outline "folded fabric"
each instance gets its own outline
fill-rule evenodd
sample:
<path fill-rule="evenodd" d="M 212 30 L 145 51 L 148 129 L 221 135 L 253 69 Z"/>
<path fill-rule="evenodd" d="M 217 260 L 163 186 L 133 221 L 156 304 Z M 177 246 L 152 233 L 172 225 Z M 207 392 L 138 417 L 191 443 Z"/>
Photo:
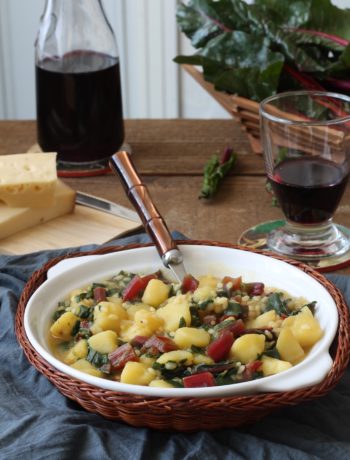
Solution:
<path fill-rule="evenodd" d="M 248 427 L 210 432 L 203 431 L 189 434 L 164 432 L 143 428 L 135 428 L 119 422 L 109 421 L 98 415 L 87 412 L 76 403 L 63 396 L 46 378 L 30 365 L 17 342 L 14 331 L 14 323 L 18 300 L 25 284 L 35 270 L 54 257 L 72 252 L 72 248 L 63 250 L 41 252 L 18 256 L 0 255 L 0 459 L 16 459 L 53 460 L 76 459 L 90 460 L 125 459 L 139 460 L 205 459 L 209 460 L 244 459 L 292 459 L 297 460 L 318 458 L 337 460 L 350 459 L 350 373 L 349 368 L 336 388 L 323 398 L 281 410 Z M 328 276 L 341 290 L 350 301 L 350 277 L 332 274 Z M 107 245 L 121 245 L 138 242 L 149 242 L 148 237 L 144 234 L 112 241 Z M 97 247 L 92 245 L 74 250 L 91 250 Z M 176 231 L 173 235 L 176 239 L 186 238 Z"/>

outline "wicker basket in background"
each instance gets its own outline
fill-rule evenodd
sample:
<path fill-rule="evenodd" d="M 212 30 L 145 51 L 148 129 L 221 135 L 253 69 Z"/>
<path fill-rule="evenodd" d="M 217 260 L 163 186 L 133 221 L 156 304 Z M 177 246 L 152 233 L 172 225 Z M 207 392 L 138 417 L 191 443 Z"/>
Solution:
<path fill-rule="evenodd" d="M 331 294 L 337 306 L 339 317 L 339 327 L 331 349 L 333 364 L 331 369 L 323 381 L 315 385 L 291 391 L 253 394 L 253 395 L 206 398 L 184 398 L 148 397 L 103 389 L 73 378 L 59 371 L 52 366 L 33 348 L 26 335 L 24 328 L 24 314 L 27 302 L 36 289 L 45 281 L 48 269 L 64 258 L 84 255 L 101 254 L 148 246 L 148 245 L 133 245 L 104 248 L 93 252 L 72 253 L 60 258 L 53 259 L 32 275 L 24 289 L 17 309 L 15 326 L 17 339 L 31 364 L 54 384 L 62 394 L 77 402 L 88 411 L 99 414 L 107 419 L 122 421 L 134 426 L 145 427 L 161 430 L 173 430 L 186 432 L 198 430 L 214 430 L 250 424 L 279 409 L 292 406 L 324 395 L 336 385 L 342 376 L 349 362 L 350 344 L 349 311 L 340 291 L 322 275 L 309 267 L 296 261 L 289 261 L 289 263 L 299 268 L 322 284 Z M 267 252 L 216 242 L 185 240 L 177 243 L 228 247 L 263 254 Z M 287 260 L 280 256 L 274 255 L 273 257 L 280 260 Z"/>
<path fill-rule="evenodd" d="M 181 66 L 226 110 L 233 116 L 235 120 L 239 122 L 242 129 L 246 133 L 252 149 L 255 154 L 262 154 L 262 148 L 260 140 L 259 111 L 259 103 L 245 98 L 218 91 L 215 89 L 213 84 L 205 80 L 201 72 L 195 66 L 185 64 Z"/>

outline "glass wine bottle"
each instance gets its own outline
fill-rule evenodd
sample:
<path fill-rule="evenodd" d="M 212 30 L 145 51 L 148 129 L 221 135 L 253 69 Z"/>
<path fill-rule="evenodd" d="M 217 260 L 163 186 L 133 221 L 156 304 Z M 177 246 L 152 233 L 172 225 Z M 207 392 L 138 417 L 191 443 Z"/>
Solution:
<path fill-rule="evenodd" d="M 56 151 L 58 155 L 58 169 L 71 175 L 88 174 L 100 174 L 107 171 L 109 157 L 120 148 L 124 140 L 124 124 L 123 119 L 119 56 L 115 36 L 106 16 L 101 0 L 46 0 L 45 7 L 41 20 L 35 48 L 37 129 L 38 143 L 43 151 Z"/>

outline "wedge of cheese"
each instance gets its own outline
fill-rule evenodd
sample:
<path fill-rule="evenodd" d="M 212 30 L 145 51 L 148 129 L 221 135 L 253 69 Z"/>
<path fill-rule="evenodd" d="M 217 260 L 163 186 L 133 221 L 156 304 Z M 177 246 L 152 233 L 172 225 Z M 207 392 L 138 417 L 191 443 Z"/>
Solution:
<path fill-rule="evenodd" d="M 75 204 L 75 191 L 65 184 L 60 180 L 57 180 L 55 184 L 53 202 L 51 206 L 44 208 L 31 208 L 27 207 L 19 208 L 14 208 L 0 203 L 0 240 L 20 231 L 43 223 L 73 211 Z"/>
<path fill-rule="evenodd" d="M 56 153 L 24 153 L 0 156 L 0 200 L 9 206 L 22 208 L 27 207 L 33 208 L 50 206 L 54 203 L 57 177 L 56 160 Z"/>

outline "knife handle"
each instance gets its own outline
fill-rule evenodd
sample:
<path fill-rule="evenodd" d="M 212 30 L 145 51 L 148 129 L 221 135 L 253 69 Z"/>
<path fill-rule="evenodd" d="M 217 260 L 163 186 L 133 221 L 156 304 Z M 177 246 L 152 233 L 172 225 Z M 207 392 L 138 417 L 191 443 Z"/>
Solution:
<path fill-rule="evenodd" d="M 167 267 L 169 261 L 169 256 L 181 257 L 180 252 L 176 244 L 171 235 L 165 222 L 155 206 L 146 185 L 143 184 L 136 170 L 129 153 L 125 151 L 120 151 L 113 155 L 110 160 L 110 166 L 113 172 L 118 174 L 128 197 L 138 214 L 145 229 L 156 246 L 158 252 L 162 258 L 163 262 Z"/>

